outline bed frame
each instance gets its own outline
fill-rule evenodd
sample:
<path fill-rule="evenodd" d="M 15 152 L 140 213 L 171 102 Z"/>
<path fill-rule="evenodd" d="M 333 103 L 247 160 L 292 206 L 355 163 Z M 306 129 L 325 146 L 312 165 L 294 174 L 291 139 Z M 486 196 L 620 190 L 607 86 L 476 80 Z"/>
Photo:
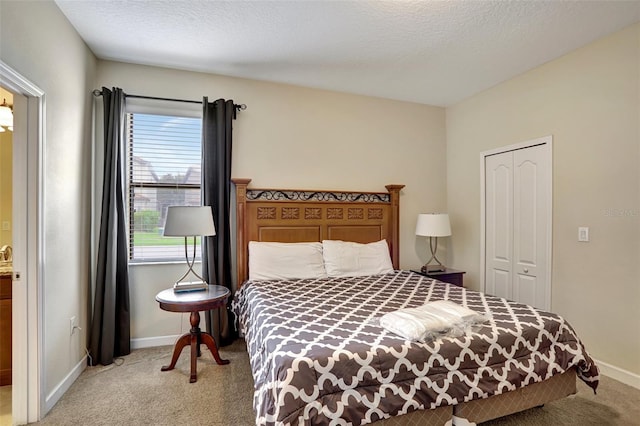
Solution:
<path fill-rule="evenodd" d="M 258 189 L 246 188 L 252 179 L 231 179 L 236 186 L 237 278 L 238 289 L 248 277 L 248 241 L 285 242 L 319 242 L 326 239 L 369 243 L 386 239 L 389 246 L 393 267 L 399 269 L 399 194 L 404 185 L 386 185 L 387 192 L 355 192 L 312 190 Z"/>
<path fill-rule="evenodd" d="M 231 179 L 236 188 L 236 222 L 237 284 L 239 289 L 248 277 L 248 241 L 293 242 L 311 242 L 329 239 L 367 243 L 387 239 L 394 269 L 399 269 L 399 194 L 404 185 L 386 185 L 387 192 L 361 192 L 247 188 L 252 179 L 237 179 Z M 452 418 L 462 419 L 459 424 L 475 424 L 539 406 L 575 393 L 576 389 L 576 374 L 573 369 L 565 373 L 520 389 L 487 398 L 451 406 L 444 406 L 431 410 L 422 410 L 376 422 L 380 426 L 415 424 L 425 425 L 451 425 Z"/>

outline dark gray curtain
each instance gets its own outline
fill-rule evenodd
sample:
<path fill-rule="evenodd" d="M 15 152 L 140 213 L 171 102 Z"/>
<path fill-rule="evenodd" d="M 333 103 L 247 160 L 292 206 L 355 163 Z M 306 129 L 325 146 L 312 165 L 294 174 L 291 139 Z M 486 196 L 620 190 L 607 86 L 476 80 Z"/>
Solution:
<path fill-rule="evenodd" d="M 124 133 L 124 108 L 125 96 L 121 88 L 110 89 L 103 87 L 102 92 L 104 111 L 104 170 L 100 229 L 93 313 L 90 338 L 90 352 L 94 366 L 98 363 L 105 365 L 112 364 L 114 357 L 130 354 L 130 319 L 127 239 L 125 197 L 125 163 L 126 153 Z"/>
<path fill-rule="evenodd" d="M 203 258 L 202 267 L 203 276 L 208 283 L 224 286 L 231 290 L 232 285 L 230 220 L 231 166 L 232 140 L 232 122 L 235 117 L 236 110 L 232 100 L 219 99 L 211 103 L 204 96 L 203 105 L 202 173 L 202 189 L 203 205 L 212 206 L 216 235 L 212 237 L 205 237 L 202 246 L 202 254 Z M 229 307 L 230 299 L 227 307 L 207 312 L 206 317 L 207 332 L 211 333 L 220 347 L 232 342 L 235 337 L 235 331 Z"/>

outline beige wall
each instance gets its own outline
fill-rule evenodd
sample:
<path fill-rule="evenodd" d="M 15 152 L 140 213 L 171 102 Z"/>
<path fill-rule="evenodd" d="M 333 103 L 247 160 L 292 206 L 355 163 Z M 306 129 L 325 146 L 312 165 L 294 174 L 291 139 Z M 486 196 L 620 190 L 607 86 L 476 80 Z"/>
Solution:
<path fill-rule="evenodd" d="M 7 222 L 12 225 L 12 158 L 13 154 L 12 145 L 12 132 L 6 131 L 0 134 L 0 246 L 12 244 L 12 236 L 11 227 L 7 230 L 2 230 L 2 223 Z"/>
<path fill-rule="evenodd" d="M 43 300 L 42 314 L 43 358 L 42 363 L 44 382 L 42 391 L 50 405 L 56 389 L 85 356 L 87 320 L 88 282 L 89 275 L 90 159 L 91 90 L 94 84 L 96 59 L 57 7 L 53 1 L 1 1 L 0 6 L 0 59 L 45 92 L 46 108 L 43 154 L 43 180 L 42 197 L 44 201 L 43 236 L 42 296 Z M 69 319 L 75 315 L 84 331 L 70 336 Z"/>
<path fill-rule="evenodd" d="M 552 310 L 562 314 L 577 330 L 595 358 L 636 374 L 640 374 L 640 212 L 639 66 L 640 56 L 640 26 L 635 26 L 580 49 L 475 96 L 447 109 L 447 182 L 448 206 L 454 231 L 450 246 L 449 263 L 467 271 L 466 281 L 472 288 L 479 289 L 480 249 L 480 152 L 548 135 L 553 135 L 553 245 Z M 578 226 L 590 226 L 591 241 L 583 244 L 577 241 Z"/>
<path fill-rule="evenodd" d="M 419 266 L 426 261 L 426 241 L 417 241 L 414 232 L 417 213 L 442 210 L 446 207 L 445 184 L 445 130 L 444 109 L 435 107 L 243 79 L 104 61 L 99 61 L 98 84 L 106 87 L 117 86 L 132 94 L 199 100 L 205 95 L 211 99 L 226 98 L 249 106 L 234 123 L 233 169 L 232 176 L 252 178 L 255 187 L 278 187 L 308 189 L 335 189 L 373 191 L 384 191 L 385 184 L 398 183 L 407 185 L 401 194 L 401 219 L 400 252 L 401 266 L 407 268 Z M 157 268 L 146 266 L 132 266 L 132 331 L 134 339 L 175 333 L 176 326 L 165 323 L 166 317 L 178 315 L 160 312 L 153 297 L 159 290 L 169 287 L 185 266 L 177 265 L 175 273 L 160 274 Z"/>

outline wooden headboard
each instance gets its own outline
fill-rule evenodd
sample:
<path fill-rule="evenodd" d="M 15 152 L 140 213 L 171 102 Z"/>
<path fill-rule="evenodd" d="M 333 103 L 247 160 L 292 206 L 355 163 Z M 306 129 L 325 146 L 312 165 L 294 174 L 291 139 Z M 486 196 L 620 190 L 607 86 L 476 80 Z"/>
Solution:
<path fill-rule="evenodd" d="M 387 239 L 394 268 L 399 269 L 399 192 L 405 185 L 386 185 L 387 192 L 359 192 L 248 188 L 251 179 L 232 179 L 236 189 L 237 257 L 238 273 L 238 289 L 248 277 L 248 241 L 291 242 L 312 242 L 327 239 L 367 243 Z"/>

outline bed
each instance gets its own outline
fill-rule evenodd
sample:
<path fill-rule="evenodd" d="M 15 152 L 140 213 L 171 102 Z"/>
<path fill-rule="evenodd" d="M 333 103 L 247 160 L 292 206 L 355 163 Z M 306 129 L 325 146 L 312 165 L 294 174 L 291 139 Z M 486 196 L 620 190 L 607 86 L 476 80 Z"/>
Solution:
<path fill-rule="evenodd" d="M 235 179 L 236 201 L 238 288 L 233 303 L 233 309 L 246 340 L 255 387 L 254 404 L 257 425 L 322 425 L 326 424 L 427 425 L 475 424 L 537 406 L 576 393 L 576 376 L 595 390 L 598 383 L 598 369 L 569 324 L 558 315 L 434 280 L 399 268 L 399 201 L 402 185 L 388 185 L 385 192 L 315 191 L 249 188 L 250 179 Z M 250 280 L 249 246 L 258 242 L 317 244 L 326 240 L 358 243 L 367 247 L 384 241 L 389 256 L 389 266 L 384 272 L 371 275 L 257 279 Z M 449 300 L 485 315 L 488 321 L 461 335 L 420 342 L 407 340 L 383 328 L 378 320 L 386 313 L 436 300 Z"/>

